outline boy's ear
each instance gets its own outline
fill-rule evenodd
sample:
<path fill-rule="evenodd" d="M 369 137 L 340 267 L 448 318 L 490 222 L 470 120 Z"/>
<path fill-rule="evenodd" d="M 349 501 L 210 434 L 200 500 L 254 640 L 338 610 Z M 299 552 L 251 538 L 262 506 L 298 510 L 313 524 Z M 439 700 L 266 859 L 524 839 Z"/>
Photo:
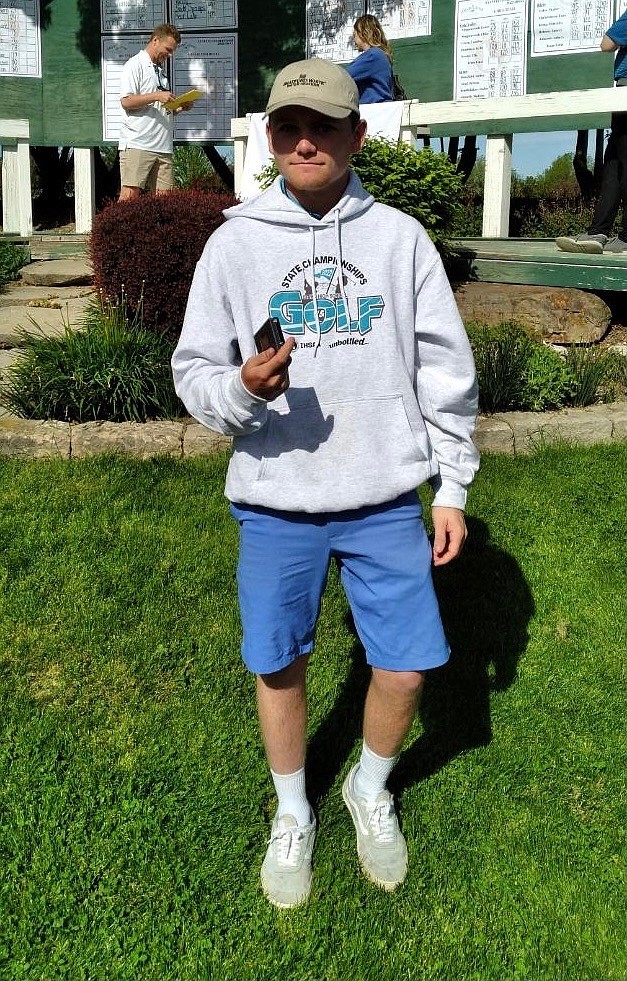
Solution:
<path fill-rule="evenodd" d="M 353 146 L 351 152 L 353 153 L 357 153 L 362 149 L 367 133 L 367 122 L 365 119 L 361 119 L 355 129 L 353 135 Z"/>

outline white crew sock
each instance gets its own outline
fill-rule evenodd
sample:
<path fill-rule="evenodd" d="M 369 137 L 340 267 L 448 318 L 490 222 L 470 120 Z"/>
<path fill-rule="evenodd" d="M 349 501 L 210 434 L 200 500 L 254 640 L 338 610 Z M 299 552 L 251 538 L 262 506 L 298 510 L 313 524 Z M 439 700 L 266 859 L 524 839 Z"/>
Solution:
<path fill-rule="evenodd" d="M 380 792 L 385 789 L 387 780 L 399 756 L 388 758 L 382 757 L 373 752 L 364 741 L 358 768 L 354 778 L 354 786 L 358 795 L 370 801 L 374 801 Z"/>
<path fill-rule="evenodd" d="M 312 811 L 306 795 L 305 770 L 304 766 L 292 774 L 278 774 L 270 770 L 278 799 L 277 816 L 288 814 L 292 815 L 300 826 L 310 825 L 312 818 Z"/>

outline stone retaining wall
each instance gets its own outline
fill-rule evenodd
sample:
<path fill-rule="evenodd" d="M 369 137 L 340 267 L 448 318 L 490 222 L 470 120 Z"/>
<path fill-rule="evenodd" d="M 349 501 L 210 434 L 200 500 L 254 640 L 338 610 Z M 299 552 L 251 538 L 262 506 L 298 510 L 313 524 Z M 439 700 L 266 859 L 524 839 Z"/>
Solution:
<path fill-rule="evenodd" d="M 0 456 L 25 459 L 58 458 L 83 458 L 105 453 L 125 453 L 141 459 L 160 454 L 178 457 L 188 457 L 206 455 L 230 446 L 231 440 L 188 419 L 182 420 L 145 423 L 119 423 L 99 422 L 75 424 L 52 421 L 24 420 L 11 416 L 0 417 Z M 474 441 L 481 452 L 524 453 L 532 451 L 541 441 L 562 440 L 575 444 L 589 444 L 627 439 L 627 402 L 546 413 L 502 413 L 479 418 Z"/>

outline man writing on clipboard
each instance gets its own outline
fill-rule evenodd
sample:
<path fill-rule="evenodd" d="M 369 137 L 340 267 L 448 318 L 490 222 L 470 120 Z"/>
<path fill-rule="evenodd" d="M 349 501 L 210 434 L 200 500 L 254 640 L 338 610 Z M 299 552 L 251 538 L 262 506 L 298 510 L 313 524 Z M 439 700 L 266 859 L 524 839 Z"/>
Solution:
<path fill-rule="evenodd" d="M 120 100 L 123 111 L 123 119 L 119 142 L 121 179 L 120 200 L 136 199 L 145 191 L 158 193 L 170 190 L 174 187 L 173 163 L 173 117 L 179 111 L 189 110 L 200 93 L 192 91 L 187 101 L 175 100 L 162 67 L 168 58 L 172 57 L 181 40 L 180 31 L 172 24 L 163 24 L 154 28 L 148 45 L 124 64 L 121 75 Z"/>

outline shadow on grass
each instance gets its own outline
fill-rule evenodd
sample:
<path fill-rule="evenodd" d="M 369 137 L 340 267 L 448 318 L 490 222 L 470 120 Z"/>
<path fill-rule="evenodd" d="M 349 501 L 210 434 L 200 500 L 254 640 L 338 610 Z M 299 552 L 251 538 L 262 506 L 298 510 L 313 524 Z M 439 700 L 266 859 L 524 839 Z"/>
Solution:
<path fill-rule="evenodd" d="M 469 534 L 463 553 L 456 562 L 434 571 L 434 580 L 446 633 L 451 647 L 451 656 L 447 666 L 428 672 L 420 712 L 424 733 L 402 753 L 388 785 L 395 794 L 432 775 L 464 751 L 487 744 L 491 741 L 490 692 L 507 689 L 515 680 L 518 662 L 527 644 L 527 627 L 534 610 L 533 596 L 514 558 L 491 543 L 487 526 L 481 520 L 467 516 Z M 362 711 L 370 674 L 361 645 L 356 638 L 351 653 L 352 667 L 331 711 L 312 737 L 308 752 L 308 789 L 315 808 L 330 789 L 361 735 Z"/>

